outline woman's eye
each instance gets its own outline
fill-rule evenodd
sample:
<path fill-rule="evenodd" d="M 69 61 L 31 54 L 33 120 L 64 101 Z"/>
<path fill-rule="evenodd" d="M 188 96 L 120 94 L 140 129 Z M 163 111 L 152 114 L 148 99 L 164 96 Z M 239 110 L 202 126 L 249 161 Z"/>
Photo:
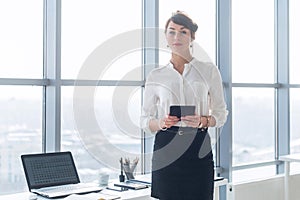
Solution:
<path fill-rule="evenodd" d="M 175 31 L 169 31 L 169 34 L 174 35 L 175 35 Z"/>
<path fill-rule="evenodd" d="M 187 32 L 185 31 L 181 31 L 182 34 L 187 34 Z"/>

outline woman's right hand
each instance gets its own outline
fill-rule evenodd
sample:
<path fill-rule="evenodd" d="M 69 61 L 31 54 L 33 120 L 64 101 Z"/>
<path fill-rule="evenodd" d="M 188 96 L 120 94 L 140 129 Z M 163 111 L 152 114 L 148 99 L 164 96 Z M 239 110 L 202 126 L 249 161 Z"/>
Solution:
<path fill-rule="evenodd" d="M 169 128 L 173 126 L 179 122 L 179 118 L 178 118 L 175 116 L 166 115 L 165 117 L 160 120 L 160 127 L 163 129 Z"/>

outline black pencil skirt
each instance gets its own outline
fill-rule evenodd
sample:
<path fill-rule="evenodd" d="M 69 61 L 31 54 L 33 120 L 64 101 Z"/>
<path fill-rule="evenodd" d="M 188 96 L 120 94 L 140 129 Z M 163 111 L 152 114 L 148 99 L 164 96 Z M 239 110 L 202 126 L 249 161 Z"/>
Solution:
<path fill-rule="evenodd" d="M 152 179 L 151 196 L 163 200 L 213 200 L 214 182 L 214 165 L 210 138 L 206 128 L 198 129 L 182 127 L 172 127 L 164 131 L 160 131 L 156 134 L 155 139 L 152 162 Z"/>

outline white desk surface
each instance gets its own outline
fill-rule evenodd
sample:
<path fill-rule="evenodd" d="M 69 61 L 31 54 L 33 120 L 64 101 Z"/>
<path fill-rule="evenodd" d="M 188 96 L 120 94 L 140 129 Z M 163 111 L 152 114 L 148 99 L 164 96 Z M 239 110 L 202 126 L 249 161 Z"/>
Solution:
<path fill-rule="evenodd" d="M 139 199 L 144 200 L 152 199 L 150 196 L 151 187 L 146 189 L 138 190 L 130 190 L 122 192 L 107 190 L 106 189 L 100 192 L 101 193 L 102 192 L 105 194 L 111 194 L 115 195 L 120 196 L 122 200 L 135 200 Z M 30 200 L 31 195 L 36 197 L 36 200 L 49 200 L 49 198 L 47 198 L 37 195 L 32 194 L 29 192 L 22 192 L 24 193 L 19 193 L 15 194 L 7 195 L 0 196 L 0 200 L 10 200 L 8 199 L 15 200 Z M 91 198 L 88 194 L 86 195 L 79 195 L 82 197 L 79 199 L 86 200 L 84 199 L 90 200 Z M 56 198 L 55 200 L 71 199 L 70 196 L 69 197 L 63 198 Z M 93 199 L 96 200 L 97 200 L 97 198 Z M 98 195 L 93 195 L 96 196 Z"/>
<path fill-rule="evenodd" d="M 119 192 L 105 189 L 99 193 L 101 193 L 102 192 L 106 194 L 110 194 L 117 195 L 121 197 L 121 200 L 153 200 L 156 198 L 150 198 L 151 188 L 145 188 L 147 189 L 135 190 L 130 190 L 122 192 Z M 32 196 L 31 192 L 24 192 L 22 193 L 13 194 L 7 195 L 2 195 L 0 196 L 0 200 L 10 200 L 8 199 L 17 200 L 30 200 L 30 196 Z M 217 189 L 217 192 L 220 186 L 226 186 L 228 182 L 227 178 L 219 181 L 215 181 L 215 189 Z M 50 200 L 47 198 L 45 198 L 38 195 L 34 195 L 34 196 L 38 198 L 35 200 Z M 87 196 L 85 198 L 85 195 L 80 195 L 83 197 L 79 199 L 86 200 L 84 199 L 88 200 L 92 199 Z M 60 198 L 58 199 L 54 199 L 57 200 L 62 200 L 66 198 Z"/>
<path fill-rule="evenodd" d="M 283 155 L 279 157 L 279 160 L 283 161 L 292 162 L 300 162 L 300 153 L 297 153 L 293 154 Z"/>

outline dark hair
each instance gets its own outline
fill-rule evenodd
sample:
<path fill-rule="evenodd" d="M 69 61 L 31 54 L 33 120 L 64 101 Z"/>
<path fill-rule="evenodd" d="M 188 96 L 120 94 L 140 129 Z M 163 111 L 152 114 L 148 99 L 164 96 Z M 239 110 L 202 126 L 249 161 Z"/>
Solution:
<path fill-rule="evenodd" d="M 198 27 L 198 25 L 192 21 L 192 19 L 182 12 L 181 11 L 177 11 L 176 13 L 172 15 L 172 17 L 167 20 L 165 27 L 165 33 L 170 22 L 171 21 L 175 23 L 183 26 L 191 31 L 191 36 L 194 40 L 195 36 L 195 32 L 197 31 Z"/>

